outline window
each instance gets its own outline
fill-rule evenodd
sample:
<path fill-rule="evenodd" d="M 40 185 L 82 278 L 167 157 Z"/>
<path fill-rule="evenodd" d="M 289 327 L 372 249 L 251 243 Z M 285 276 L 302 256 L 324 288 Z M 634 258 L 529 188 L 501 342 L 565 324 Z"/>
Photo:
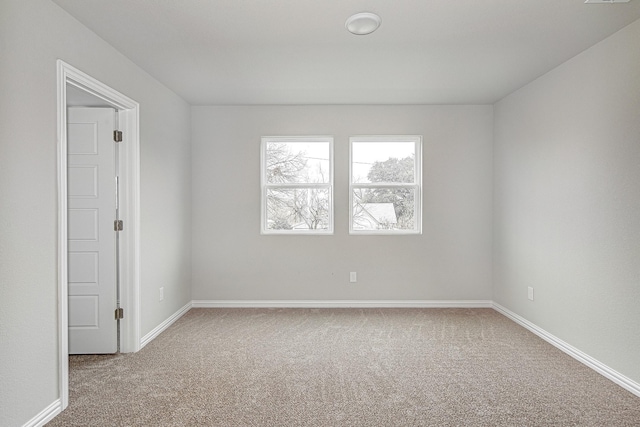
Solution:
<path fill-rule="evenodd" d="M 333 137 L 263 137 L 261 146 L 262 218 L 261 232 L 265 234 L 331 234 L 333 230 L 333 205 L 332 201 L 333 171 Z"/>
<path fill-rule="evenodd" d="M 361 136 L 350 138 L 350 234 L 421 234 L 421 150 L 422 140 L 421 136 Z"/>

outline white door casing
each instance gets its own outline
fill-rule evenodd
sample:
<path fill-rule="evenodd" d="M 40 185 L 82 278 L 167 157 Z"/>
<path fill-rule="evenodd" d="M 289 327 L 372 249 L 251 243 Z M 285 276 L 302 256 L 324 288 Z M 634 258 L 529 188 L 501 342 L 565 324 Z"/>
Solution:
<path fill-rule="evenodd" d="M 67 147 L 68 245 L 68 304 L 69 354 L 92 354 L 115 353 L 117 349 L 117 321 L 114 314 L 116 307 L 116 242 L 114 227 L 116 216 L 116 155 L 113 134 L 115 127 L 115 110 L 111 108 L 68 108 Z"/>
<path fill-rule="evenodd" d="M 69 405 L 68 300 L 68 280 L 67 161 L 67 89 L 69 85 L 102 99 L 109 105 L 118 110 L 119 129 L 123 131 L 123 141 L 120 145 L 119 154 L 120 186 L 119 214 L 124 223 L 124 230 L 119 232 L 120 260 L 120 303 L 124 310 L 124 318 L 120 320 L 120 352 L 137 352 L 140 348 L 140 177 L 140 106 L 137 102 L 62 60 L 57 60 L 57 154 L 58 225 L 58 343 L 59 399 L 55 414 L 65 409 Z"/>

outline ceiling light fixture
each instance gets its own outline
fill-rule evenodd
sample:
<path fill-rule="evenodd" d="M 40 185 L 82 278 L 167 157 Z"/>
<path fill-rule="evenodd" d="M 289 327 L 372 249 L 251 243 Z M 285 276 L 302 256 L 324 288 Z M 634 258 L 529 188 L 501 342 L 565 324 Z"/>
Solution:
<path fill-rule="evenodd" d="M 346 20 L 345 26 L 348 31 L 356 35 L 365 35 L 369 34 L 373 32 L 380 26 L 381 22 L 381 17 L 373 13 L 364 12 L 362 13 L 358 13 L 351 16 Z"/>

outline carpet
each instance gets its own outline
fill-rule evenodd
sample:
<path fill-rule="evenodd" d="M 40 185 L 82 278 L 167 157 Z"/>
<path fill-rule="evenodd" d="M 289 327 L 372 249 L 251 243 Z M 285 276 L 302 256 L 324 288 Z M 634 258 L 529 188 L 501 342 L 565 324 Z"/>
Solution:
<path fill-rule="evenodd" d="M 70 406 L 47 425 L 55 426 L 640 426 L 640 399 L 491 309 L 411 309 L 407 308 L 327 309 L 192 309 L 137 354 L 70 356 Z"/>

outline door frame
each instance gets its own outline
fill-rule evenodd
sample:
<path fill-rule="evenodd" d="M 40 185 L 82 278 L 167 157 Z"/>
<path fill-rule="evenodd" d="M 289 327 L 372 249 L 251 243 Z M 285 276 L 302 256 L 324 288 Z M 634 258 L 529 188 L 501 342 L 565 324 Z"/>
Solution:
<path fill-rule="evenodd" d="M 125 223 L 120 235 L 120 305 L 124 310 L 124 317 L 120 322 L 120 352 L 136 352 L 140 350 L 140 171 L 139 104 L 131 99 L 65 62 L 57 60 L 57 177 L 58 199 L 58 335 L 59 357 L 59 382 L 62 411 L 68 406 L 69 400 L 68 337 L 68 280 L 67 173 L 67 85 L 71 85 L 103 100 L 118 110 L 119 130 L 123 131 L 123 141 L 119 151 L 120 173 L 120 217 Z"/>

